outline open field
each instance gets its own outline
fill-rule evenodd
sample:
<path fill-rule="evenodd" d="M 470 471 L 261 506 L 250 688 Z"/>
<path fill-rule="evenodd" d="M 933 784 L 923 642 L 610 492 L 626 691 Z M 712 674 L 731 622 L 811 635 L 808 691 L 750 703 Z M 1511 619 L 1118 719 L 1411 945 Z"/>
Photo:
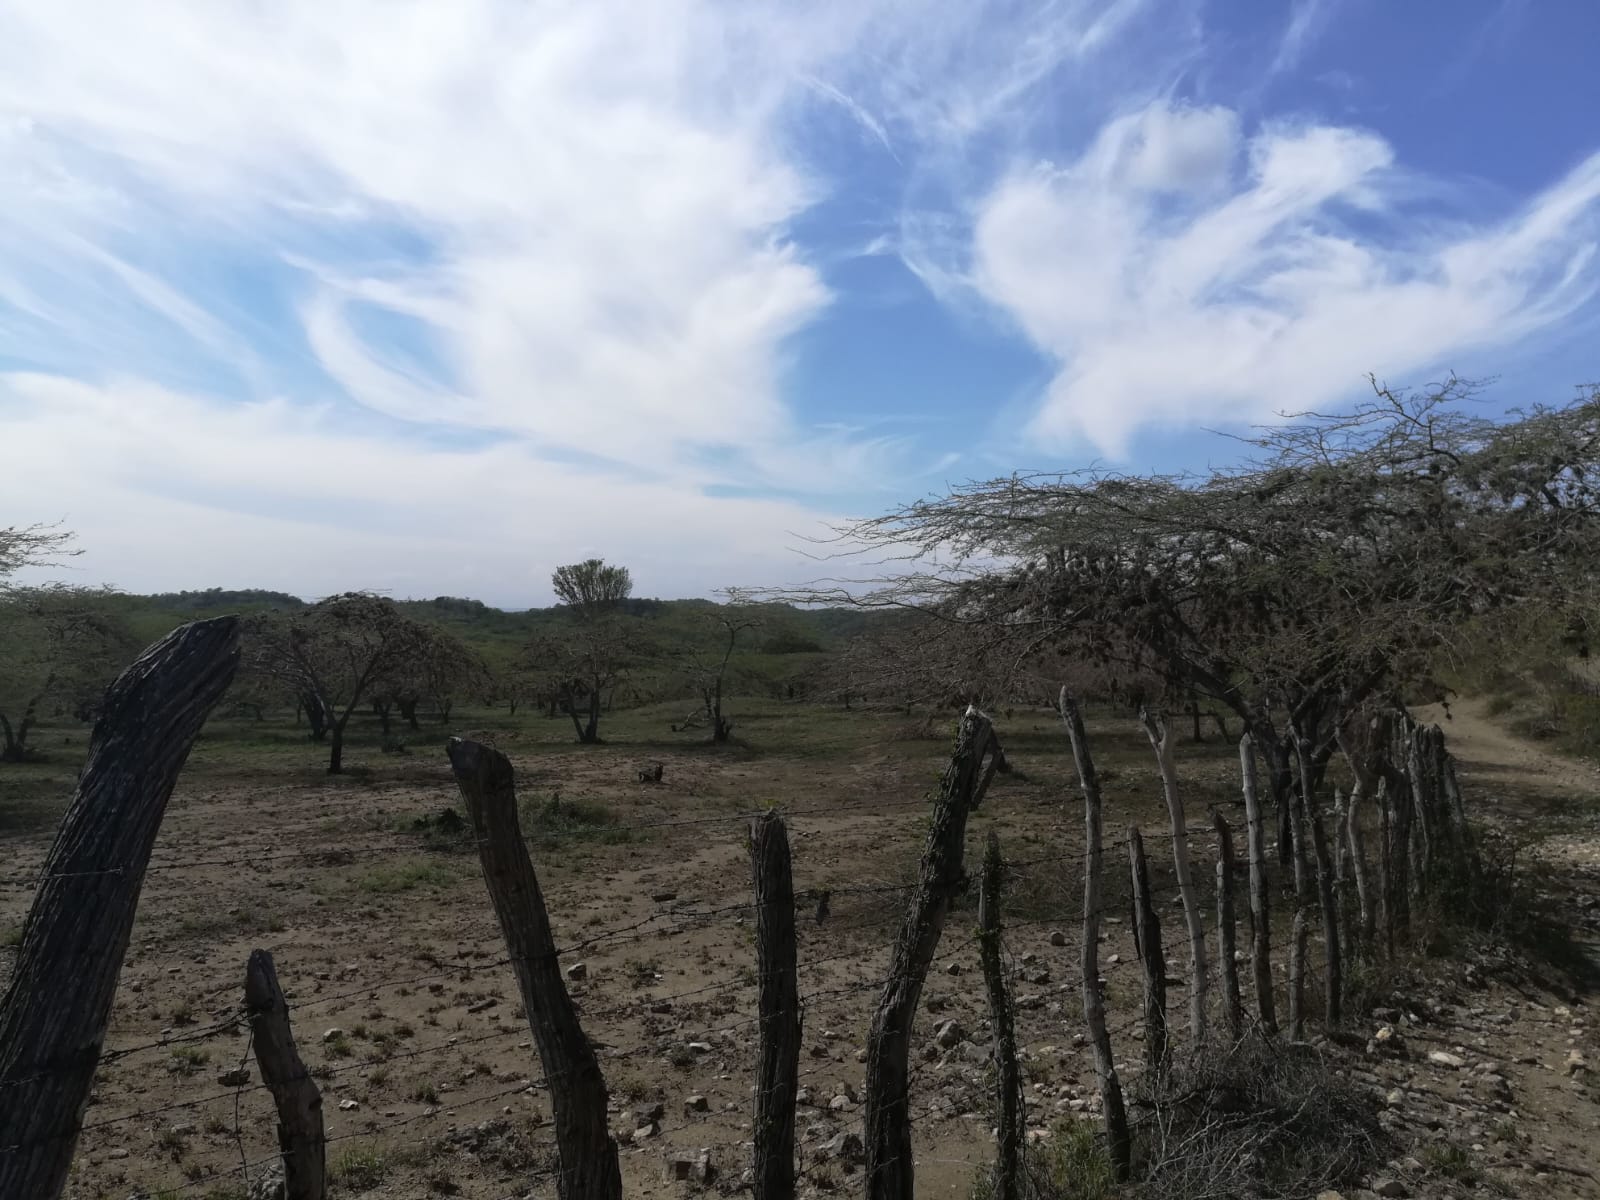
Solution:
<path fill-rule="evenodd" d="M 365 730 L 353 738 L 347 776 L 325 776 L 321 751 L 284 722 L 218 721 L 207 727 L 174 794 L 147 879 L 71 1195 L 242 1197 L 241 1161 L 254 1173 L 275 1154 L 274 1117 L 235 1015 L 249 950 L 274 952 L 301 1048 L 323 1091 L 337 1196 L 499 1198 L 548 1193 L 552 1139 L 536 1056 L 469 839 L 418 820 L 460 806 L 436 726 L 411 735 L 410 755 L 381 755 Z M 857 1128 L 866 1027 L 926 827 L 926 799 L 948 754 L 947 730 L 901 714 L 849 712 L 750 700 L 736 706 L 739 741 L 717 748 L 668 731 L 678 709 L 642 708 L 609 716 L 604 746 L 574 746 L 568 721 L 459 711 L 450 731 L 498 744 L 516 764 L 525 825 L 565 964 L 585 964 L 572 989 L 611 1086 L 627 1195 L 673 1195 L 692 1185 L 663 1180 L 664 1160 L 708 1148 L 721 1185 L 735 1185 L 747 1162 L 756 1005 L 744 814 L 777 804 L 788 812 L 800 917 L 800 985 L 805 1004 L 800 1142 L 807 1189 L 858 1191 L 848 1165 L 821 1150 L 837 1132 Z M 1066 740 L 1053 713 L 1021 710 L 994 715 L 1014 772 L 999 778 L 969 829 L 969 859 L 992 827 L 1014 869 L 1006 911 L 1031 1127 L 1092 1116 L 1096 1093 L 1077 984 L 1083 814 Z M 1434 994 L 1417 993 L 1415 1044 L 1459 1048 L 1509 1082 L 1512 1116 L 1441 1122 L 1434 1139 L 1467 1137 L 1473 1178 L 1554 1196 L 1595 1194 L 1581 1173 L 1600 1125 L 1594 1093 L 1562 1070 L 1569 1048 L 1596 1047 L 1586 1011 L 1553 974 L 1542 992 L 1444 968 Z M 986 1011 L 973 931 L 975 894 L 947 927 L 918 1028 L 914 1108 L 921 1194 L 964 1196 L 989 1150 Z M 1547 756 L 1467 712 L 1455 739 L 1472 805 L 1525 832 L 1556 822 L 1550 866 L 1565 903 L 1592 920 L 1600 887 L 1594 772 Z M 1173 974 L 1186 963 L 1154 760 L 1144 735 L 1127 716 L 1100 712 L 1089 724 L 1106 800 L 1108 910 L 1124 913 L 1128 888 L 1123 829 L 1134 820 L 1146 830 Z M 87 731 L 50 729 L 40 741 L 53 760 L 0 772 L 0 933 L 13 942 Z M 1180 744 L 1179 761 L 1207 914 L 1211 913 L 1209 806 L 1240 830 L 1236 751 L 1212 734 L 1204 745 Z M 1101 950 L 1113 1044 L 1132 1075 L 1140 1057 L 1137 971 L 1127 921 L 1114 915 Z M 1443 1152 L 1397 1168 L 1419 1195 L 1432 1185 L 1461 1192 L 1465 1171 Z M 1467 1079 L 1417 1063 L 1405 1087 L 1447 1103 L 1476 1104 Z M 634 1139 L 636 1108 L 664 1105 L 658 1134 Z M 944 1048 L 933 1043 L 935 1025 L 953 1018 L 967 1035 Z M 663 783 L 637 783 L 639 768 L 662 762 Z M 1184 999 L 1174 988 L 1171 1024 L 1182 1036 Z M 824 922 L 811 913 L 820 890 L 832 892 Z M 218 1083 L 243 1063 L 249 1085 Z"/>

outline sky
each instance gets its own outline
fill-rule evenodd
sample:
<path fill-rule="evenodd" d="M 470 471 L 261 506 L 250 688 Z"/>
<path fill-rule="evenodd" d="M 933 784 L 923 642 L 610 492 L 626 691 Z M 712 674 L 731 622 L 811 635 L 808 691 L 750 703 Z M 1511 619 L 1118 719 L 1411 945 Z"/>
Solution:
<path fill-rule="evenodd" d="M 1199 470 L 1236 452 L 1223 435 L 1292 412 L 1354 404 L 1371 374 L 1396 387 L 1421 387 L 1450 373 L 1488 381 L 1490 405 L 1563 400 L 1600 376 L 1600 121 L 1600 6 L 1587 0 L 1050 0 L 1007 2 L 684 0 L 16 0 L 0 8 L 0 526 L 56 521 L 79 535 L 71 579 L 139 591 L 261 586 L 313 597 L 360 587 L 399 597 L 470 596 L 509 608 L 548 603 L 554 566 L 594 555 L 630 566 L 639 595 L 704 596 L 731 585 L 790 584 L 838 572 L 817 541 L 833 523 L 1011 470 Z"/>

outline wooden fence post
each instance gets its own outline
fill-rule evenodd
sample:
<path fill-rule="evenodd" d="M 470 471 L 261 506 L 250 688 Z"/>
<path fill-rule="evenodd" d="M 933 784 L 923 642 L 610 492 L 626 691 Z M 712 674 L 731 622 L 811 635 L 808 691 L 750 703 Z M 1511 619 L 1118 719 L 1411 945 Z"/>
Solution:
<path fill-rule="evenodd" d="M 1231 1042 L 1236 1043 L 1243 1034 L 1243 1014 L 1236 954 L 1236 931 L 1234 869 L 1234 854 L 1231 831 L 1221 812 L 1214 812 L 1214 824 L 1217 840 L 1216 888 L 1217 904 L 1218 948 L 1224 1024 Z"/>
<path fill-rule="evenodd" d="M 277 978 L 273 958 L 268 951 L 257 949 L 249 956 L 244 993 L 254 1052 L 265 1085 L 271 1090 L 278 1116 L 278 1139 L 284 1171 L 284 1200 L 324 1200 L 326 1186 L 325 1137 L 321 1094 L 300 1057 L 291 1030 L 287 1004 Z"/>
<path fill-rule="evenodd" d="M 232 680 L 238 661 L 238 618 L 224 617 L 184 625 L 145 651 L 107 690 L 75 792 L 44 866 L 36 898 L 26 920 L 15 969 L 0 1011 L 0 1196 L 53 1200 L 63 1191 L 92 1084 L 151 851 L 175 781 L 206 718 Z"/>
<path fill-rule="evenodd" d="M 1141 835 L 1137 827 L 1130 825 L 1127 832 L 1133 903 L 1133 926 L 1136 951 L 1141 961 L 1144 992 L 1144 1023 L 1146 1058 L 1152 1072 L 1164 1071 L 1168 1063 L 1167 982 L 1160 921 L 1151 899 L 1150 877 Z"/>
<path fill-rule="evenodd" d="M 1317 880 L 1325 943 L 1324 975 L 1325 1023 L 1330 1027 L 1340 1023 L 1342 1000 L 1342 956 L 1337 896 L 1321 811 L 1313 809 L 1308 814 L 1313 846 L 1318 865 Z"/>
<path fill-rule="evenodd" d="M 1084 1011 L 1095 1059 L 1111 1161 L 1119 1180 L 1126 1181 L 1131 1171 L 1131 1142 L 1125 1106 L 1105 1019 L 1104 1000 L 1099 981 L 1098 946 L 1101 919 L 1103 852 L 1101 801 L 1097 780 L 1079 708 L 1063 686 L 1059 702 L 1061 715 L 1068 733 L 1085 802 L 1086 835 L 1081 968 Z"/>
<path fill-rule="evenodd" d="M 1169 818 L 1176 881 L 1182 904 L 1188 933 L 1190 974 L 1188 991 L 1192 1042 L 1197 1047 L 1204 1042 L 1208 1007 L 1208 970 L 1204 928 L 1191 869 L 1185 814 L 1173 759 L 1174 747 L 1165 720 L 1141 707 L 1140 718 L 1156 756 Z"/>
<path fill-rule="evenodd" d="M 752 822 L 750 843 L 756 911 L 756 943 L 759 990 L 759 1047 L 754 1130 L 754 1194 L 757 1200 L 793 1200 L 795 1193 L 794 1145 L 801 1030 L 801 1018 L 797 979 L 795 913 L 790 849 L 784 822 L 776 812 L 769 812 Z"/>
<path fill-rule="evenodd" d="M 991 830 L 988 836 L 982 874 L 979 913 L 981 957 L 993 1027 L 993 1052 L 996 1074 L 998 1125 L 996 1161 L 991 1194 L 994 1200 L 1019 1200 L 1022 1194 L 1021 1155 L 1024 1132 L 1022 1126 L 1022 1084 L 1018 1062 L 1012 1005 L 1001 953 L 1002 862 L 997 834 Z"/>
<path fill-rule="evenodd" d="M 510 955 L 551 1097 L 559 1161 L 556 1191 L 561 1200 L 621 1200 L 621 1184 L 616 1144 L 608 1129 L 606 1085 L 593 1048 L 584 1034 L 563 981 L 542 893 L 520 829 L 513 773 L 509 760 L 494 748 L 452 737 L 447 744 L 448 758 L 473 824 L 485 881 Z"/>
<path fill-rule="evenodd" d="M 1270 917 L 1266 868 L 1265 836 L 1257 784 L 1256 762 L 1252 736 L 1245 731 L 1239 743 L 1243 795 L 1246 811 L 1249 866 L 1249 903 L 1251 919 L 1251 963 L 1257 1003 L 1257 1019 L 1263 1035 L 1273 1036 L 1277 1031 L 1270 953 Z"/>
<path fill-rule="evenodd" d="M 1376 775 L 1360 747 L 1355 745 L 1343 726 L 1337 732 L 1338 744 L 1350 767 L 1354 782 L 1348 797 L 1345 817 L 1351 876 L 1355 887 L 1359 932 L 1355 940 L 1360 953 L 1372 954 L 1375 935 L 1375 909 L 1368 876 L 1362 812 L 1362 801 L 1376 796 Z"/>
<path fill-rule="evenodd" d="M 985 755 L 1001 753 L 988 719 L 970 706 L 959 725 L 957 740 L 934 801 L 931 825 L 922 857 L 919 881 L 893 949 L 889 972 L 869 1030 L 865 1104 L 865 1168 L 868 1200 L 913 1200 L 914 1178 L 909 1101 L 909 1056 L 911 1031 L 920 996 L 953 899 L 966 885 L 963 861 L 966 822 L 986 779 L 994 773 L 984 771 Z"/>

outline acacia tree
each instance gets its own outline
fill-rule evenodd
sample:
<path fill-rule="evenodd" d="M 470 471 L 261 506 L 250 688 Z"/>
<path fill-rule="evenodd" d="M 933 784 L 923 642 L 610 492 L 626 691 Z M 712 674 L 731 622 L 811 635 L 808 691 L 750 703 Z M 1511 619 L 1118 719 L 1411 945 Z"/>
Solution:
<path fill-rule="evenodd" d="M 747 610 L 725 609 L 706 613 L 703 619 L 710 633 L 711 648 L 691 647 L 682 653 L 683 671 L 701 700 L 705 719 L 715 743 L 725 743 L 731 735 L 732 721 L 724 713 L 724 688 L 733 654 L 741 634 L 762 627 L 759 616 Z"/>
<path fill-rule="evenodd" d="M 109 602 L 108 592 L 63 587 L 11 588 L 0 594 L 0 762 L 22 762 L 32 754 L 28 739 L 42 717 L 52 712 L 70 712 L 83 718 L 92 716 L 105 687 L 138 652 L 141 645 L 124 618 Z"/>
<path fill-rule="evenodd" d="M 443 628 L 421 624 L 421 639 L 416 651 L 385 676 L 373 692 L 373 704 L 383 706 L 384 731 L 388 733 L 388 711 L 392 705 L 413 731 L 421 728 L 417 716 L 419 704 L 429 704 L 442 722 L 448 722 L 455 700 L 463 693 L 487 687 L 488 672 L 480 656 L 458 637 Z"/>
<path fill-rule="evenodd" d="M 603 695 L 614 689 L 641 647 L 638 639 L 619 611 L 632 592 L 632 580 L 627 568 L 592 559 L 556 568 L 551 585 L 559 601 L 566 606 L 574 623 L 569 637 L 536 639 L 529 647 L 529 658 L 553 668 L 558 694 L 573 723 L 579 743 L 598 744 Z M 585 714 L 580 716 L 579 697 L 585 700 Z"/>
<path fill-rule="evenodd" d="M 352 715 L 383 679 L 401 672 L 426 649 L 432 635 L 429 628 L 405 616 L 391 600 L 356 591 L 329 597 L 293 616 L 279 644 L 266 650 L 281 657 L 273 668 L 292 680 L 297 692 L 308 696 L 316 707 L 328 717 L 327 729 L 330 745 L 328 774 L 341 773 L 345 733 Z"/>
<path fill-rule="evenodd" d="M 1304 414 L 1245 439 L 1246 461 L 1205 475 L 1131 477 L 1098 471 L 1014 476 L 970 485 L 837 530 L 841 550 L 892 556 L 912 566 L 866 592 L 823 588 L 803 594 L 804 601 L 917 608 L 1014 650 L 1018 663 L 1042 652 L 1086 659 L 1159 679 L 1169 702 L 1200 698 L 1240 717 L 1270 763 L 1286 852 L 1299 746 L 1314 787 L 1333 750 L 1337 726 L 1365 702 L 1423 682 L 1466 618 L 1508 605 L 1567 608 L 1593 593 L 1600 543 L 1600 389 L 1565 404 L 1492 419 L 1470 410 L 1471 387 L 1454 380 L 1425 394 L 1399 394 L 1383 388 L 1348 415 Z"/>
<path fill-rule="evenodd" d="M 0 529 L 0 594 L 5 594 L 12 576 L 25 567 L 49 565 L 64 557 L 74 556 L 82 552 L 72 547 L 73 534 L 53 526 L 36 524 L 25 526 L 12 526 Z"/>

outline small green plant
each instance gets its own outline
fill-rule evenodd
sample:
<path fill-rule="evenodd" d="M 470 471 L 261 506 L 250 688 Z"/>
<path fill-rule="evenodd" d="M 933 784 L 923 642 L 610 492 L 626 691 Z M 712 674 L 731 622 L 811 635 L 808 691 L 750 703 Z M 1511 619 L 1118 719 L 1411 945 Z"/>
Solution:
<path fill-rule="evenodd" d="M 16 948 L 21 946 L 23 938 L 23 926 L 20 922 L 6 927 L 0 934 L 0 948 Z"/>
<path fill-rule="evenodd" d="M 199 1072 L 210 1059 L 209 1052 L 201 1048 L 192 1046 L 182 1046 L 172 1049 L 167 1069 L 176 1075 L 191 1076 Z"/>
<path fill-rule="evenodd" d="M 390 1073 L 388 1069 L 383 1067 L 378 1067 L 373 1070 L 368 1077 L 368 1083 L 371 1088 L 380 1088 L 387 1082 L 390 1077 Z"/>
<path fill-rule="evenodd" d="M 353 883 L 358 890 L 375 894 L 396 894 L 422 887 L 443 888 L 455 884 L 460 878 L 455 872 L 441 865 L 418 860 L 411 860 L 378 866 L 356 877 Z"/>
<path fill-rule="evenodd" d="M 347 1058 L 353 1055 L 354 1050 L 348 1038 L 342 1031 L 324 1043 L 325 1051 L 330 1057 L 339 1058 Z"/>
<path fill-rule="evenodd" d="M 575 843 L 586 843 L 606 845 L 624 844 L 633 840 L 633 831 L 617 822 L 613 813 L 602 804 L 553 796 L 543 801 L 530 799 L 522 805 L 521 822 L 525 837 L 538 848 L 548 850 Z"/>
<path fill-rule="evenodd" d="M 384 1181 L 389 1169 L 389 1160 L 380 1148 L 372 1145 L 346 1149 L 334 1163 L 329 1173 L 332 1180 L 341 1186 L 355 1192 L 369 1190 Z"/>
<path fill-rule="evenodd" d="M 412 1097 L 416 1102 L 430 1105 L 438 1105 L 439 1099 L 436 1086 L 431 1082 L 421 1082 L 416 1085 L 412 1093 Z"/>
<path fill-rule="evenodd" d="M 1484 1181 L 1483 1173 L 1468 1151 L 1452 1143 L 1438 1142 L 1424 1148 L 1420 1156 L 1425 1166 L 1432 1171 L 1467 1187 L 1475 1187 Z"/>

